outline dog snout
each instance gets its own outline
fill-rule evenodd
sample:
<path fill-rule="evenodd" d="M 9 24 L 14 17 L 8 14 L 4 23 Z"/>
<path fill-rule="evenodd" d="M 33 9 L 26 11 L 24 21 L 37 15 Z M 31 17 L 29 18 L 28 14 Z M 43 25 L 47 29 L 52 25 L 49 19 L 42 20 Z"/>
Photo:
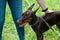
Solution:
<path fill-rule="evenodd" d="M 17 23 L 20 25 L 24 24 L 24 22 L 23 21 L 19 19 L 18 21 L 17 19 Z"/>

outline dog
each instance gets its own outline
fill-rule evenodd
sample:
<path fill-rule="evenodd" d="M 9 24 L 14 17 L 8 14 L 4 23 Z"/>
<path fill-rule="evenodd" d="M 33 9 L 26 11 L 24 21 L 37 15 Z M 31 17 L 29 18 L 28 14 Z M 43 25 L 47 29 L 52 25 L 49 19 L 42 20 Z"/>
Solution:
<path fill-rule="evenodd" d="M 35 15 L 37 11 L 39 8 L 39 7 L 34 11 L 32 11 L 32 9 L 34 5 L 33 3 L 28 9 L 28 10 L 23 13 L 22 18 L 18 19 L 17 22 L 19 25 L 23 25 L 25 23 L 29 23 L 29 26 L 30 24 L 32 28 L 36 34 L 37 38 L 37 40 L 43 40 L 43 33 L 50 29 L 40 17 L 41 17 L 52 27 L 54 25 L 56 25 L 60 30 L 60 11 L 55 11 L 51 13 L 45 13 L 45 15 L 35 16 L 37 15 Z"/>

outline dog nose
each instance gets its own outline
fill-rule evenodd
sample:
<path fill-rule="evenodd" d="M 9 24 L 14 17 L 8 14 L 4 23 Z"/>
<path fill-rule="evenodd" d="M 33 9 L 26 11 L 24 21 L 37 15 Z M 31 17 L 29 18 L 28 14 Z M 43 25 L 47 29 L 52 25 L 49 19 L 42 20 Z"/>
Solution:
<path fill-rule="evenodd" d="M 19 23 L 19 20 L 17 20 L 17 23 Z"/>
<path fill-rule="evenodd" d="M 17 20 L 17 22 L 20 26 L 21 25 L 24 23 L 22 20 Z"/>

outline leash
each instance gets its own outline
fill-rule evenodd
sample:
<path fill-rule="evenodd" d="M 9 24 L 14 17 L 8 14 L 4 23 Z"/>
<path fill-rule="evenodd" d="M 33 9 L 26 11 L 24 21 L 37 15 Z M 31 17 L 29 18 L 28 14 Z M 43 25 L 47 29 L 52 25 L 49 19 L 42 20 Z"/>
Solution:
<path fill-rule="evenodd" d="M 55 31 L 56 35 L 60 36 L 60 33 L 53 28 L 46 22 L 44 18 L 40 17 L 50 29 L 53 30 L 54 33 Z"/>

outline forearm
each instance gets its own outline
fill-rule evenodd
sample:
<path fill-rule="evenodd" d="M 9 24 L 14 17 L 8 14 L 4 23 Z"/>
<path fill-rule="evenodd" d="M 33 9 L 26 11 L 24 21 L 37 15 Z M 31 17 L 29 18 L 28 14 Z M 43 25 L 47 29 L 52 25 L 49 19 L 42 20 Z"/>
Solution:
<path fill-rule="evenodd" d="M 44 0 L 37 0 L 37 1 L 43 10 L 47 8 L 46 4 L 45 4 Z"/>

